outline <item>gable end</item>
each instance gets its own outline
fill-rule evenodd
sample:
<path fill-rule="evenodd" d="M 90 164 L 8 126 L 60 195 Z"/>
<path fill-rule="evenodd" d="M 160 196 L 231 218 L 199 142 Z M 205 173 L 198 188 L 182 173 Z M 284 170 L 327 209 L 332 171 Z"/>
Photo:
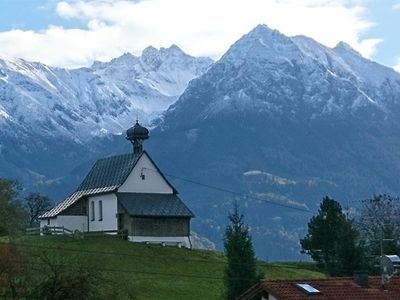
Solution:
<path fill-rule="evenodd" d="M 157 166 L 151 158 L 145 151 L 143 153 L 136 163 L 134 167 L 122 185 L 118 188 L 118 192 L 131 193 L 152 193 L 173 194 L 177 194 L 177 191 L 172 185 L 165 177 Z"/>

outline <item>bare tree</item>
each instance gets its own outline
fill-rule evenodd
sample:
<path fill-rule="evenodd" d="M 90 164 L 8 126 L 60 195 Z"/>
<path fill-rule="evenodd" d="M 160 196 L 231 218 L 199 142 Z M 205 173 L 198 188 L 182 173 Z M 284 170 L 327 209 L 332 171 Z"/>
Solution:
<path fill-rule="evenodd" d="M 361 211 L 356 223 L 357 228 L 360 233 L 360 237 L 367 246 L 368 251 L 370 255 L 380 255 L 382 250 L 386 254 L 400 254 L 400 249 L 398 245 L 400 241 L 400 198 L 382 194 L 384 195 L 376 195 L 363 201 Z M 385 243 L 381 242 L 385 239 Z"/>
<path fill-rule="evenodd" d="M 34 223 L 38 221 L 38 217 L 42 214 L 50 209 L 52 205 L 52 201 L 46 196 L 42 195 L 38 193 L 32 193 L 25 197 L 25 203 L 27 210 L 29 214 L 29 226 L 33 226 Z"/>

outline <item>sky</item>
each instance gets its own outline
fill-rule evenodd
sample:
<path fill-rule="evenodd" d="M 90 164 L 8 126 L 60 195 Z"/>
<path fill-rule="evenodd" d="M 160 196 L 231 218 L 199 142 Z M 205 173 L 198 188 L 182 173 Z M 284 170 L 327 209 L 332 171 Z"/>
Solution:
<path fill-rule="evenodd" d="M 150 45 L 159 48 L 175 44 L 189 54 L 195 56 L 207 56 L 217 59 L 226 52 L 235 41 L 259 24 L 265 24 L 287 35 L 306 35 L 329 47 L 334 47 L 338 42 L 343 41 L 349 44 L 364 56 L 400 71 L 400 0 L 62 0 L 0 0 L 0 57 L 17 57 L 32 61 L 38 61 L 54 66 L 73 68 L 91 65 L 95 60 L 108 61 L 127 52 L 139 55 L 143 49 Z"/>

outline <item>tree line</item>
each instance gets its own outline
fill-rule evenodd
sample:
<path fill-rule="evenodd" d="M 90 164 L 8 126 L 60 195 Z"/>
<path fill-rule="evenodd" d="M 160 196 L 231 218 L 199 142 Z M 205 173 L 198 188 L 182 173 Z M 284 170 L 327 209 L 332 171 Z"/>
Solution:
<path fill-rule="evenodd" d="M 17 182 L 1 178 L 0 179 L 0 236 L 5 236 L 12 237 L 22 231 L 27 227 L 31 227 L 38 224 L 38 217 L 45 212 L 50 209 L 53 203 L 48 197 L 39 193 L 31 193 L 24 197 L 20 197 L 21 188 Z"/>
<path fill-rule="evenodd" d="M 345 212 L 337 201 L 329 197 L 323 198 L 317 214 L 310 219 L 306 236 L 300 240 L 301 252 L 309 255 L 316 263 L 319 270 L 329 276 L 351 276 L 357 272 L 365 272 L 372 275 L 377 275 L 380 271 L 375 267 L 381 254 L 400 254 L 400 198 L 384 195 L 373 195 L 375 196 L 362 201 L 361 210 L 357 212 Z M 224 248 L 227 259 L 227 266 L 225 270 L 225 299 L 234 299 L 264 278 L 264 274 L 257 269 L 255 256 L 250 234 L 249 228 L 244 222 L 243 215 L 239 211 L 236 203 L 233 210 L 228 217 L 229 223 L 225 230 L 224 239 Z"/>
<path fill-rule="evenodd" d="M 381 255 L 400 255 L 400 198 L 383 194 L 377 195 L 362 201 L 360 212 L 344 212 L 340 204 L 330 197 L 325 197 L 322 201 L 317 215 L 312 217 L 308 224 L 308 233 L 300 242 L 303 253 L 309 254 L 323 272 L 331 276 L 342 276 L 351 275 L 355 272 L 360 271 L 372 274 L 377 274 L 379 270 L 375 267 L 378 259 Z"/>

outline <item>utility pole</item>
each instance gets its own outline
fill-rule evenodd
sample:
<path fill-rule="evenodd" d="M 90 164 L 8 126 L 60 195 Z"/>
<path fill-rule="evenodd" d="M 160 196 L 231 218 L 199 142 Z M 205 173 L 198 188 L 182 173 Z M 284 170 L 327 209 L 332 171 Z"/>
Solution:
<path fill-rule="evenodd" d="M 380 247 L 381 253 L 380 260 L 382 260 L 384 254 L 383 247 L 383 242 L 390 241 L 394 241 L 394 239 L 386 239 L 382 238 L 380 241 Z M 386 270 L 381 270 L 381 282 L 383 289 L 385 286 L 386 279 L 387 273 L 386 275 Z"/>

